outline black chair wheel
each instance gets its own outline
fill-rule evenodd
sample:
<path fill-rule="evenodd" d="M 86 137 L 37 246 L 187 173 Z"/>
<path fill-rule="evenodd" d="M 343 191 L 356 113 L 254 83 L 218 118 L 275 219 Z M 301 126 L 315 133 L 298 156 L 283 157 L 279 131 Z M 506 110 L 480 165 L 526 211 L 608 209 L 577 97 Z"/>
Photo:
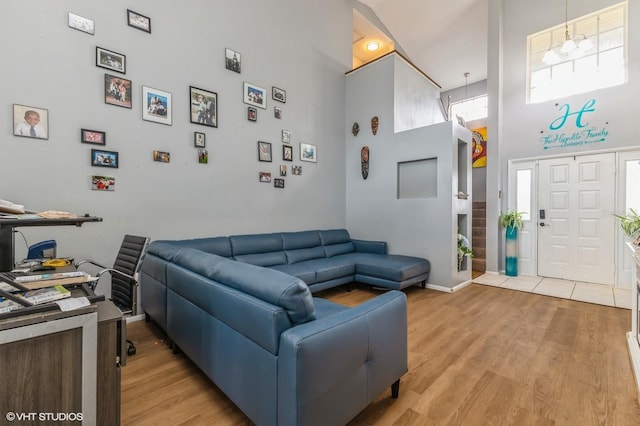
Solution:
<path fill-rule="evenodd" d="M 127 352 L 128 355 L 131 356 L 136 354 L 136 348 L 132 341 L 127 340 L 128 345 Z"/>

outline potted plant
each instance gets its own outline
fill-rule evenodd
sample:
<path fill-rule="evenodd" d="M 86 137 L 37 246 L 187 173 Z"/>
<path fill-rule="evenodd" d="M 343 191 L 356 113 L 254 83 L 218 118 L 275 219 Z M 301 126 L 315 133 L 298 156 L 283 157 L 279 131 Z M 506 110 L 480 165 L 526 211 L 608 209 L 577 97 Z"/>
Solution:
<path fill-rule="evenodd" d="M 505 267 L 505 273 L 509 276 L 517 276 L 518 274 L 517 266 L 518 260 L 518 229 L 523 228 L 523 212 L 518 212 L 514 210 L 508 210 L 499 216 L 499 224 L 505 228 L 506 234 L 505 254 L 506 258 Z"/>
<path fill-rule="evenodd" d="M 458 271 L 462 270 L 462 264 L 465 257 L 473 257 L 473 252 L 470 246 L 468 238 L 458 232 L 457 237 L 457 251 L 458 267 Z"/>
<path fill-rule="evenodd" d="M 631 212 L 623 216 L 614 214 L 614 216 L 620 220 L 620 225 L 623 231 L 626 235 L 632 239 L 632 244 L 640 247 L 640 217 L 637 212 L 633 209 L 629 209 Z"/>

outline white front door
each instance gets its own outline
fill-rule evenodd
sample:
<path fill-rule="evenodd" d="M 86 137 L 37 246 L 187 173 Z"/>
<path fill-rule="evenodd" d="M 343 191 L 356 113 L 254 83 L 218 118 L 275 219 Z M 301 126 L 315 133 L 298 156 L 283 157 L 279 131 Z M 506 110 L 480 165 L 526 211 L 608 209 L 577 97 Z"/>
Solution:
<path fill-rule="evenodd" d="M 614 227 L 615 157 L 615 153 L 608 153 L 539 160 L 538 201 L 538 276 L 612 285 L 615 278 L 614 249 Z"/>

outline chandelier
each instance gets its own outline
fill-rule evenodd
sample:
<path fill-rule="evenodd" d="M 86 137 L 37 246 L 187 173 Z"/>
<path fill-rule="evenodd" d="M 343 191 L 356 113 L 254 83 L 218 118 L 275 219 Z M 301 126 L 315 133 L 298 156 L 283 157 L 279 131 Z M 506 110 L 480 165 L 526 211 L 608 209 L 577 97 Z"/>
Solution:
<path fill-rule="evenodd" d="M 545 64 L 550 65 L 557 64 L 563 60 L 577 58 L 582 56 L 587 52 L 592 49 L 594 45 L 592 41 L 583 34 L 579 34 L 573 38 L 570 38 L 568 22 L 568 0 L 565 0 L 565 37 L 564 41 L 552 42 L 542 60 Z"/>

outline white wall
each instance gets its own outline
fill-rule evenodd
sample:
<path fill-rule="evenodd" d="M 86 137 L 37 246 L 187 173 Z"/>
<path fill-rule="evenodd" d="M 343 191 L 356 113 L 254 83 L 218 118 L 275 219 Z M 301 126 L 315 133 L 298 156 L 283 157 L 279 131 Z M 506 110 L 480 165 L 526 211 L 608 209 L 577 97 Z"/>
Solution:
<path fill-rule="evenodd" d="M 351 65 L 352 1 L 281 0 L 277 1 L 189 0 L 178 2 L 139 1 L 5 0 L 0 18 L 0 44 L 4 56 L 0 135 L 0 196 L 37 211 L 56 210 L 93 214 L 105 218 L 101 224 L 87 224 L 80 228 L 22 228 L 30 243 L 51 238 L 58 240 L 58 254 L 112 263 L 124 233 L 147 235 L 153 239 L 180 238 L 345 226 L 344 75 Z M 104 104 L 103 87 L 104 73 L 117 74 L 95 66 L 95 46 L 127 55 L 127 78 L 133 81 L 133 109 Z M 48 141 L 12 136 L 12 103 L 48 108 L 50 133 Z M 173 126 L 168 126 L 141 120 L 141 85 L 171 92 L 173 99 Z M 189 85 L 218 93 L 218 129 L 189 123 Z M 107 131 L 106 149 L 120 152 L 119 169 L 90 167 L 90 145 L 80 143 L 80 128 Z M 268 91 L 267 110 L 258 109 L 258 122 L 247 122 L 247 105 L 241 101 L 244 80 Z M 281 163 L 290 166 L 284 191 L 258 181 L 258 171 L 269 171 L 276 179 Z M 68 11 L 95 20 L 94 36 L 67 27 Z M 127 7 L 151 18 L 151 35 L 126 25 Z M 193 141 L 193 131 L 205 132 L 210 163 L 198 164 Z M 103 174 L 116 177 L 115 192 L 91 191 L 90 176 Z M 295 162 L 282 162 L 281 129 L 291 129 Z M 242 53 L 242 74 L 225 69 L 224 52 L 227 47 Z M 317 164 L 299 161 L 299 142 L 318 145 Z M 257 140 L 272 142 L 273 163 L 257 162 Z M 287 90 L 287 104 L 279 104 L 269 98 L 272 85 Z M 172 161 L 167 164 L 152 161 L 152 150 L 170 151 Z M 17 259 L 27 253 L 21 238 L 16 238 Z M 291 176 L 291 164 L 302 164 L 303 175 Z M 274 119 L 273 105 L 283 107 L 283 120 Z"/>

